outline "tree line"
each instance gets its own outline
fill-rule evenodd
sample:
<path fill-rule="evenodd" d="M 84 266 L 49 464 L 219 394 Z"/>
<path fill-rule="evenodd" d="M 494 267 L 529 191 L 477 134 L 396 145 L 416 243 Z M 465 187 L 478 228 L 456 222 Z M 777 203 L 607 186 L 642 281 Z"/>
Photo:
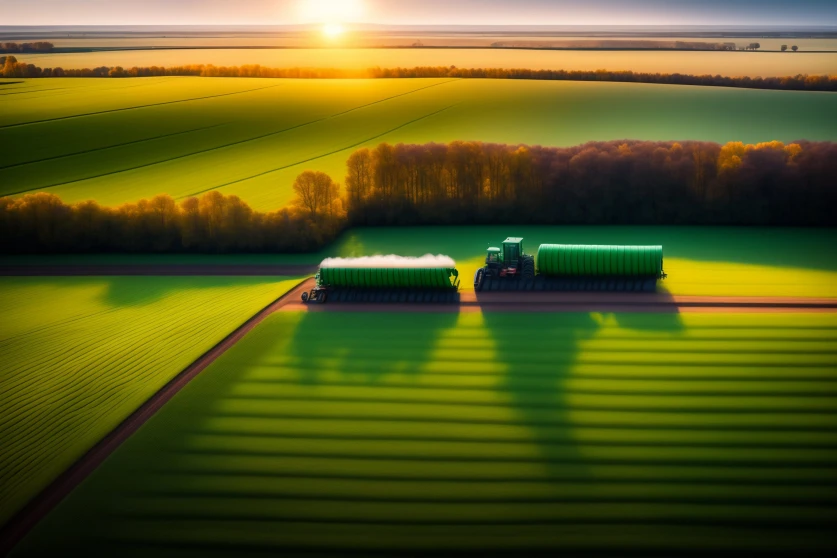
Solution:
<path fill-rule="evenodd" d="M 7 53 L 41 52 L 51 52 L 54 48 L 54 44 L 49 42 L 16 43 L 14 42 L 5 42 L 0 44 L 0 52 Z"/>
<path fill-rule="evenodd" d="M 745 76 L 735 77 L 716 75 L 703 75 L 656 73 L 602 70 L 584 71 L 483 68 L 470 69 L 440 66 L 442 67 L 387 68 L 375 68 L 368 70 L 372 78 L 420 78 L 516 79 L 558 81 L 592 81 L 684 85 L 786 90 L 837 91 L 837 76 L 814 76 L 802 74 L 791 76 L 762 78 Z"/>
<path fill-rule="evenodd" d="M 179 202 L 167 194 L 111 208 L 90 201 L 68 204 L 49 192 L 0 198 L 0 253 L 159 252 L 310 252 L 324 247 L 349 226 L 515 224 L 837 226 L 837 144 L 829 142 L 763 143 L 660 142 L 636 141 L 595 142 L 563 148 L 456 141 L 448 144 L 385 144 L 354 151 L 347 160 L 345 191 L 326 173 L 305 170 L 293 183 L 295 196 L 289 207 L 270 212 L 255 211 L 237 196 L 212 191 Z"/>
<path fill-rule="evenodd" d="M 592 81 L 706 86 L 786 90 L 837 91 L 837 76 L 799 74 L 795 76 L 773 77 L 733 77 L 717 75 L 703 75 L 652 73 L 601 70 L 585 71 L 513 69 L 493 68 L 422 67 L 402 68 L 372 68 L 364 70 L 353 70 L 330 68 L 271 68 L 258 65 L 226 66 L 202 65 L 189 65 L 169 67 L 156 66 L 124 68 L 120 66 L 76 69 L 44 68 L 18 61 L 13 55 L 0 60 L 2 66 L 2 77 L 31 78 L 62 77 L 119 78 L 165 76 L 227 77 L 318 79 L 377 78 L 445 78 L 542 80 L 561 81 Z"/>
<path fill-rule="evenodd" d="M 752 145 L 740 143 L 622 141 L 596 142 L 565 148 L 462 142 L 416 145 L 382 144 L 373 149 L 363 148 L 352 153 L 347 161 L 346 206 L 350 225 L 489 224 L 604 224 L 837 226 L 837 143 L 801 141 L 786 145 L 777 141 Z"/>
<path fill-rule="evenodd" d="M 16 199 L 8 197 L 0 198 L 0 252 L 9 254 L 22 253 L 89 253 L 122 252 L 143 253 L 306 252 L 315 251 L 334 240 L 347 224 L 339 197 L 326 198 L 338 189 L 327 175 L 308 171 L 299 177 L 295 186 L 298 195 L 290 207 L 267 213 L 256 211 L 238 197 L 213 191 L 178 202 L 167 194 L 112 208 L 101 206 L 94 201 L 66 204 L 56 195 L 47 193 L 30 194 Z"/>

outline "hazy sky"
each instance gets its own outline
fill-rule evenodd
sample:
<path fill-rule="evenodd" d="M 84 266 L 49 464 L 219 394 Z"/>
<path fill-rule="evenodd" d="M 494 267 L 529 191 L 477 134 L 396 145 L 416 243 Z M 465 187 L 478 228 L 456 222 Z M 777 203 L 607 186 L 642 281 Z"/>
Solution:
<path fill-rule="evenodd" d="M 356 21 L 391 24 L 459 24 L 611 25 L 837 25 L 837 0 L 0 0 L 0 25 L 191 24 L 282 24 L 330 21 Z"/>

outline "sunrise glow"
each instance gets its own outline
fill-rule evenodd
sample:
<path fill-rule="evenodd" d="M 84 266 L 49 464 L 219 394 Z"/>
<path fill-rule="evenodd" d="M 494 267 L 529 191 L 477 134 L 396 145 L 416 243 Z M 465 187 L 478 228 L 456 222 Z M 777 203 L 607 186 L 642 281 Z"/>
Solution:
<path fill-rule="evenodd" d="M 330 23 L 323 26 L 323 34 L 328 38 L 333 39 L 338 37 L 344 33 L 344 27 L 340 24 L 334 23 Z"/>
<path fill-rule="evenodd" d="M 362 0 L 301 0 L 299 7 L 299 15 L 301 20 L 305 22 L 318 23 L 324 23 L 328 25 L 332 31 L 336 30 L 339 24 L 360 21 L 365 14 L 365 7 Z"/>

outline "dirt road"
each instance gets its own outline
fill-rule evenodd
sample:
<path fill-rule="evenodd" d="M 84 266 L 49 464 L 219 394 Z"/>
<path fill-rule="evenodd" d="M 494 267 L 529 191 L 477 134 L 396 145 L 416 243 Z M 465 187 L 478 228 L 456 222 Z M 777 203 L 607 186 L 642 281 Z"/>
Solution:
<path fill-rule="evenodd" d="M 218 264 L 157 264 L 149 265 L 143 264 L 55 265 L 0 265 L 0 276 L 298 276 L 313 275 L 317 269 L 317 265 L 285 265 L 243 264 L 228 265 Z"/>
<path fill-rule="evenodd" d="M 467 291 L 460 293 L 459 304 L 415 304 L 345 303 L 305 304 L 298 298 L 290 298 L 279 308 L 283 311 L 346 312 L 589 312 L 837 312 L 837 299 L 818 298 L 762 297 L 722 297 L 673 295 L 666 293 L 561 292 L 482 292 Z M 310 288 L 315 284 L 310 278 L 303 286 Z"/>

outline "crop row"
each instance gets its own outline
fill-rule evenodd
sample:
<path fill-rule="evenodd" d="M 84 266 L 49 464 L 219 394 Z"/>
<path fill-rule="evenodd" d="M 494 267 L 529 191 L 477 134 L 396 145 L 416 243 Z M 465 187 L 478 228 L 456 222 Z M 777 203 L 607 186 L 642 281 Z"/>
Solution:
<path fill-rule="evenodd" d="M 4 355 L 0 367 L 0 445 L 3 449 L 0 465 L 0 524 L 189 363 L 293 284 L 276 279 L 152 278 L 122 278 L 94 279 L 3 279 L 0 291 L 0 311 L 5 316 L 0 331 L 0 351 Z"/>
<path fill-rule="evenodd" d="M 752 550 L 776 544 L 825 548 L 837 505 L 837 349 L 837 317 L 817 314 L 735 315 L 440 314 L 310 313 L 275 313 L 191 383 L 141 431 L 129 441 L 20 548 L 31 552 L 48 550 L 49 545 L 100 544 L 117 553 L 137 544 L 152 545 L 164 554 L 221 546 L 238 551 L 257 550 L 351 548 L 361 552 L 414 548 L 487 550 L 556 547 L 602 550 L 615 545 L 672 551 L 687 543 L 709 548 Z M 633 536 L 641 532 L 657 533 L 650 539 Z"/>

